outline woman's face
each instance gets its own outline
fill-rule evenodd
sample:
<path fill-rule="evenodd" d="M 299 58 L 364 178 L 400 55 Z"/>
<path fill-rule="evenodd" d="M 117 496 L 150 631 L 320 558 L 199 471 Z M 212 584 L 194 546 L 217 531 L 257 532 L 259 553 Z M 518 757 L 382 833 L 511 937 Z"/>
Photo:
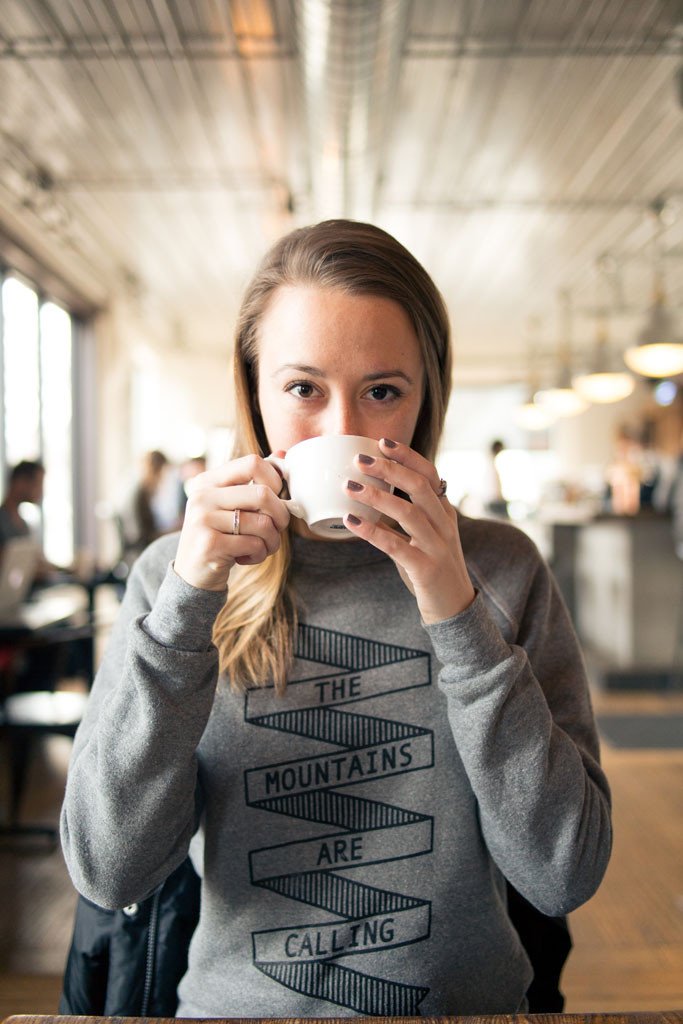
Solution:
<path fill-rule="evenodd" d="M 274 293 L 260 325 L 258 348 L 258 403 L 271 451 L 287 450 L 304 439 L 325 434 L 361 435 L 376 439 L 387 437 L 410 445 L 422 403 L 424 388 L 424 372 L 418 340 L 406 312 L 393 300 L 367 295 L 350 295 L 338 289 L 309 286 L 283 286 Z"/>

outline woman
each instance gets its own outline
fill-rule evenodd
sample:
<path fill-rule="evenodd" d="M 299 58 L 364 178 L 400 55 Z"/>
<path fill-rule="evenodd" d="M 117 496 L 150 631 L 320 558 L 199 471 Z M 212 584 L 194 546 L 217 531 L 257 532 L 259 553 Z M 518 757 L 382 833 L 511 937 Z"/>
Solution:
<path fill-rule="evenodd" d="M 465 519 L 450 505 L 433 463 L 450 389 L 449 326 L 443 301 L 427 273 L 397 241 L 371 225 L 333 221 L 293 232 L 272 247 L 247 291 L 238 323 L 235 364 L 239 417 L 236 459 L 195 479 L 181 536 L 155 542 L 138 561 L 73 754 L 62 819 L 64 853 L 77 889 L 100 906 L 120 907 L 147 896 L 181 863 L 189 847 L 203 877 L 201 917 L 180 991 L 179 1016 L 322 1016 L 496 1013 L 524 1009 L 531 968 L 507 912 L 505 878 L 543 913 L 561 916 L 591 896 L 602 878 L 610 851 L 609 793 L 598 762 L 598 747 L 580 652 L 556 587 L 531 541 L 509 524 Z M 382 457 L 362 470 L 395 486 L 394 495 L 368 487 L 352 496 L 384 514 L 376 527 L 359 516 L 347 517 L 350 541 L 315 540 L 284 507 L 278 471 L 263 457 L 320 434 L 354 434 L 379 439 Z"/>
<path fill-rule="evenodd" d="M 170 464 L 166 455 L 158 450 L 147 451 L 142 457 L 140 464 L 140 478 L 136 483 L 127 499 L 120 518 L 121 522 L 123 553 L 124 558 L 131 563 L 151 542 L 170 530 L 164 530 L 155 507 L 155 501 L 161 489 Z"/>

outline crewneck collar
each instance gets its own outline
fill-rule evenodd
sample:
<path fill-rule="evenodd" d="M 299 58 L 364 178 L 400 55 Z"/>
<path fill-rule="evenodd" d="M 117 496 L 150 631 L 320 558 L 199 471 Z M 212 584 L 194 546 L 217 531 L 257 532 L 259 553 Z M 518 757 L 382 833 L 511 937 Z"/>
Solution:
<path fill-rule="evenodd" d="M 331 569 L 355 567 L 379 564 L 390 561 L 386 555 L 365 541 L 361 540 L 333 541 L 313 540 L 294 534 L 291 536 L 293 563 L 294 568 L 300 565 Z"/>

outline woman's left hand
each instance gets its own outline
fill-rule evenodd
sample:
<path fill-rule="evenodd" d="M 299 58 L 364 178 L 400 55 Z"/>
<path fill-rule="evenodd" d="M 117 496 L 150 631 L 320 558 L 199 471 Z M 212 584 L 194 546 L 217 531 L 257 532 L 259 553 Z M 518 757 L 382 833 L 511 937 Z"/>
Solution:
<path fill-rule="evenodd" d="M 395 563 L 404 581 L 415 597 L 424 623 L 433 623 L 452 617 L 467 608 L 474 599 L 475 593 L 466 568 L 459 534 L 456 510 L 440 492 L 441 481 L 435 468 L 429 461 L 406 445 L 382 439 L 378 444 L 386 459 L 376 459 L 370 464 L 356 460 L 359 469 L 366 475 L 382 480 L 408 495 L 411 501 L 366 484 L 361 491 L 349 486 L 348 492 L 354 499 L 377 510 L 400 526 L 403 533 L 382 523 L 373 524 L 362 518 L 357 522 L 347 516 L 345 522 L 349 530 L 388 555 Z"/>

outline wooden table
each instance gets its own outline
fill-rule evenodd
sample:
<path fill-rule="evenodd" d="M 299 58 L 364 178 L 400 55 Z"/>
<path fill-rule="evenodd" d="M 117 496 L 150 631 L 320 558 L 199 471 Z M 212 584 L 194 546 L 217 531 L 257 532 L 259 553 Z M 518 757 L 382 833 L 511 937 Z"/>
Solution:
<path fill-rule="evenodd" d="M 82 716 L 85 700 L 82 694 L 55 691 L 56 683 L 73 668 L 85 675 L 88 688 L 92 685 L 95 668 L 94 634 L 88 610 L 88 594 L 82 585 L 60 584 L 43 589 L 17 615 L 0 621 L 0 736 L 3 742 L 3 760 L 6 746 L 9 781 L 6 794 L 7 809 L 1 813 L 0 837 L 11 840 L 28 836 L 48 838 L 52 843 L 57 843 L 58 831 L 52 825 L 28 824 L 21 821 L 20 807 L 28 772 L 33 740 L 45 735 L 73 736 Z M 29 681 L 18 688 L 15 667 L 23 657 L 29 657 Z M 69 661 L 75 652 L 78 660 L 75 665 Z"/>
<path fill-rule="evenodd" d="M 659 1011 L 632 1013 L 558 1014 L 437 1017 L 398 1017 L 386 1018 L 378 1017 L 289 1019 L 285 1018 L 221 1018 L 196 1020 L 193 1024 L 348 1024 L 352 1020 L 369 1024 L 683 1024 L 683 1011 Z M 33 1015 L 15 1015 L 7 1018 L 2 1024 L 111 1024 L 118 1021 L 128 1024 L 148 1024 L 152 1020 L 165 1024 L 177 1024 L 177 1018 L 128 1018 L 85 1016 Z M 184 1024 L 192 1024 L 192 1018 L 184 1018 Z"/>

